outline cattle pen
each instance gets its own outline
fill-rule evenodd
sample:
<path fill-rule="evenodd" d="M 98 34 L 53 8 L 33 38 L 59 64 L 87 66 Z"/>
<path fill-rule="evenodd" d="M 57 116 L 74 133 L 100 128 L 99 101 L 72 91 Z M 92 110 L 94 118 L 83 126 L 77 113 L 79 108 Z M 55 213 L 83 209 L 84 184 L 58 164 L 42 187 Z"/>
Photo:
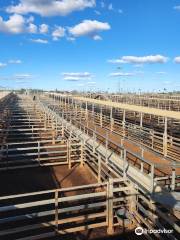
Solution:
<path fill-rule="evenodd" d="M 165 99 L 160 96 L 145 96 L 139 97 L 135 96 L 128 100 L 125 96 L 107 96 L 60 94 L 52 92 L 46 92 L 39 94 L 21 94 L 14 92 L 3 92 L 0 96 L 0 231 L 0 239 L 17 239 L 21 240 L 42 239 L 113 239 L 116 235 L 118 239 L 137 239 L 134 230 L 138 227 L 152 231 L 138 237 L 144 239 L 178 239 L 180 231 L 179 220 L 180 154 L 180 114 L 179 110 L 180 100 L 177 96 L 174 100 L 167 95 Z M 170 231 L 166 235 L 156 229 Z"/>

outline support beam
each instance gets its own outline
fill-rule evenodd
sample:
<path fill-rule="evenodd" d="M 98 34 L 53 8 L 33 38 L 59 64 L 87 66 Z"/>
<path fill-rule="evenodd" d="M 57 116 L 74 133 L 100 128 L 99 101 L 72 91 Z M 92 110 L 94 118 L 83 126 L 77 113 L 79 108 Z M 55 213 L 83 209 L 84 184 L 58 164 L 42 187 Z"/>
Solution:
<path fill-rule="evenodd" d="M 111 107 L 110 110 L 110 130 L 112 133 L 113 129 L 114 120 L 113 117 L 113 107 Z"/>
<path fill-rule="evenodd" d="M 167 155 L 167 126 L 168 128 L 167 123 L 167 117 L 165 117 L 164 120 L 164 128 L 163 143 L 163 153 L 166 158 Z"/>
<path fill-rule="evenodd" d="M 123 137 L 125 137 L 125 130 L 126 116 L 126 110 L 123 110 L 123 118 L 122 122 L 123 132 Z"/>
<path fill-rule="evenodd" d="M 98 183 L 102 182 L 101 181 L 101 157 L 99 153 L 98 155 Z"/>
<path fill-rule="evenodd" d="M 84 164 L 84 143 L 85 142 L 81 141 L 81 150 L 80 161 L 80 165 L 83 166 Z"/>
<path fill-rule="evenodd" d="M 100 126 L 103 127 L 103 118 L 102 109 L 102 105 L 100 105 Z"/>
<path fill-rule="evenodd" d="M 108 189 L 108 227 L 107 232 L 110 236 L 111 235 L 114 233 L 114 226 L 113 228 L 114 222 L 113 207 L 113 179 L 109 178 Z"/>
<path fill-rule="evenodd" d="M 141 111 L 140 116 L 140 128 L 144 127 L 143 126 L 143 113 Z"/>
<path fill-rule="evenodd" d="M 154 164 L 152 164 L 151 167 L 151 190 L 150 190 L 152 194 L 154 191 Z"/>
<path fill-rule="evenodd" d="M 127 156 L 126 149 L 124 149 L 123 160 L 123 178 L 126 178 L 127 176 L 126 170 L 127 162 Z"/>
<path fill-rule="evenodd" d="M 67 150 L 68 162 L 68 166 L 70 170 L 72 166 L 71 161 L 71 141 L 68 140 L 67 143 Z"/>

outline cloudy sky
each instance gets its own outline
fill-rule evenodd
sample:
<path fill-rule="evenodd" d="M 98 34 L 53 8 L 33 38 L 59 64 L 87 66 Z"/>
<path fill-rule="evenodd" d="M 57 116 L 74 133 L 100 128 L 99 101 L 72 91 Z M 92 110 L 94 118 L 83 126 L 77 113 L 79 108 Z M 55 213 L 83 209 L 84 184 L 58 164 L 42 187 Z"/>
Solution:
<path fill-rule="evenodd" d="M 103 90 L 116 91 L 120 88 L 133 91 L 140 89 L 144 91 L 161 90 L 165 88 L 169 90 L 180 90 L 180 0 L 37 0 L 0 0 L 0 87 L 7 87 L 18 88 L 25 87 L 68 90 L 76 89 L 81 90 Z"/>

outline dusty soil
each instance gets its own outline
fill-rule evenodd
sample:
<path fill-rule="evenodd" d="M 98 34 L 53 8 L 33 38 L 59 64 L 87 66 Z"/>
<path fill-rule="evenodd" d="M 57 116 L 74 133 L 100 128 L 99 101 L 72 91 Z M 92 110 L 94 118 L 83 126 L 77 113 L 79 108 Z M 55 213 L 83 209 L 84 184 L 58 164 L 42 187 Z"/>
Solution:
<path fill-rule="evenodd" d="M 73 233 L 75 234 L 69 234 L 58 236 L 51 239 L 54 240 L 92 240 L 143 240 L 145 239 L 143 235 L 141 236 L 137 236 L 134 232 L 134 230 L 130 231 L 126 230 L 126 232 L 123 232 L 121 228 L 117 229 L 116 230 L 115 234 L 111 236 L 109 235 L 107 235 L 107 233 L 106 229 L 102 228 L 98 229 L 93 229 L 88 231 Z"/>
<path fill-rule="evenodd" d="M 90 171 L 86 165 L 82 167 L 78 165 L 74 165 L 70 170 L 67 165 L 60 165 L 62 166 L 48 167 L 42 167 L 22 169 L 12 170 L 0 173 L 0 196 L 25 193 L 46 190 L 58 188 L 62 188 L 74 186 L 78 186 L 88 184 L 96 183 L 97 181 Z"/>
<path fill-rule="evenodd" d="M 156 167 L 155 172 L 155 173 L 157 176 L 161 176 L 165 174 L 171 174 L 171 169 L 167 166 L 165 166 L 173 162 L 171 162 L 161 157 L 154 153 L 149 151 L 146 149 L 144 152 L 144 158 L 148 160 L 149 162 L 157 164 L 162 164 L 162 166 L 160 166 Z M 126 140 L 124 140 L 124 145 L 126 148 L 126 149 L 131 151 L 137 154 L 140 154 L 141 150 L 140 147 L 137 146 L 133 144 Z M 109 139 L 118 144 L 121 144 L 121 136 L 118 135 L 109 131 Z M 105 137 L 106 135 L 107 130 L 96 125 L 96 131 Z M 92 122 L 88 122 L 90 123 L 88 124 L 91 129 L 95 129 L 94 123 L 93 125 Z M 180 169 L 176 170 L 176 174 L 180 174 Z"/>

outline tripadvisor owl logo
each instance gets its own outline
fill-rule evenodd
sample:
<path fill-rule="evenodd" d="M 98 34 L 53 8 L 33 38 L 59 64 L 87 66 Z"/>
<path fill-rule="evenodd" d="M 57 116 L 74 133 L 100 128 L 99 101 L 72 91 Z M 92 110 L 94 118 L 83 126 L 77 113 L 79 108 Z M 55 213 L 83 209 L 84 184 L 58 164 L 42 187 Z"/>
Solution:
<path fill-rule="evenodd" d="M 135 230 L 135 234 L 138 235 L 142 235 L 144 231 L 142 227 L 137 227 Z"/>
<path fill-rule="evenodd" d="M 172 229 L 164 229 L 166 228 L 162 229 L 143 229 L 143 228 L 139 226 L 139 228 L 138 226 L 135 230 L 135 234 L 137 235 L 148 234 L 158 234 L 156 233 L 161 234 L 169 234 L 173 233 L 174 230 Z"/>

